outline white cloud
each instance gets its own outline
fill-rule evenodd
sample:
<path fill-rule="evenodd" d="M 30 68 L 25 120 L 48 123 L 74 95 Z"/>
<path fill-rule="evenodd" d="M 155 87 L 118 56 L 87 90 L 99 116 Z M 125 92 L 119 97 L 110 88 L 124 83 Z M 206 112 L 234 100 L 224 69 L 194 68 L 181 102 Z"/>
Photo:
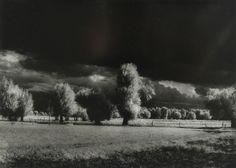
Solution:
<path fill-rule="evenodd" d="M 181 94 L 184 94 L 191 97 L 196 97 L 200 96 L 196 93 L 195 88 L 193 85 L 189 84 L 182 83 L 173 81 L 160 81 L 159 83 L 165 86 L 166 87 L 174 88 L 178 90 Z"/>
<path fill-rule="evenodd" d="M 89 75 L 89 79 L 94 82 L 99 82 L 106 79 L 106 77 L 101 75 L 95 74 L 90 76 Z"/>

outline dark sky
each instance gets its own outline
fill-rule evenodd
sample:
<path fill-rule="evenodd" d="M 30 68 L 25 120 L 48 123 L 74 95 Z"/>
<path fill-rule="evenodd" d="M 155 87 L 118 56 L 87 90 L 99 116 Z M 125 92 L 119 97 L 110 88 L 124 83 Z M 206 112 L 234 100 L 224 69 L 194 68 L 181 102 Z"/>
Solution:
<path fill-rule="evenodd" d="M 141 74 L 156 80 L 171 80 L 196 84 L 207 85 L 230 85 L 236 82 L 236 57 L 235 53 L 236 49 L 236 40 L 235 36 L 236 30 L 236 18 L 235 14 L 236 4 L 233 0 L 121 0 L 80 1 L 44 0 L 1 0 L 0 9 L 0 49 L 13 50 L 33 57 L 23 65 L 28 68 L 44 71 L 60 71 L 66 75 L 75 75 L 72 70 L 64 69 L 62 67 L 71 67 L 75 64 L 90 64 L 114 68 L 118 68 L 122 63 L 129 62 L 136 63 Z"/>

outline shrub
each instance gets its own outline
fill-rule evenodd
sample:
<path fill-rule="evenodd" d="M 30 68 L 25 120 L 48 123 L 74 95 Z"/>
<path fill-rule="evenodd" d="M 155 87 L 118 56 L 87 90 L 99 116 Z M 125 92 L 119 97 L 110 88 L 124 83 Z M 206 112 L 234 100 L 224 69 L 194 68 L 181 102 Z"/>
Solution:
<path fill-rule="evenodd" d="M 117 108 L 117 106 L 113 105 L 111 107 L 111 118 L 120 118 L 120 116 L 119 112 Z"/>
<path fill-rule="evenodd" d="M 172 118 L 175 119 L 181 119 L 181 113 L 178 111 L 174 111 L 172 114 Z"/>
<path fill-rule="evenodd" d="M 150 112 L 147 108 L 143 107 L 142 107 L 138 115 L 139 118 L 145 119 L 149 119 L 151 117 L 151 113 Z"/>
<path fill-rule="evenodd" d="M 183 109 L 180 110 L 180 111 L 182 119 L 185 119 L 186 118 L 187 110 Z"/>
<path fill-rule="evenodd" d="M 154 119 L 160 119 L 161 117 L 161 108 L 159 107 L 155 107 L 157 108 L 152 108 L 148 110 L 151 112 L 151 118 Z"/>
<path fill-rule="evenodd" d="M 176 109 L 169 109 L 167 110 L 168 114 L 168 118 L 167 116 L 168 119 L 172 119 L 172 115 L 175 110 Z"/>
<path fill-rule="evenodd" d="M 196 117 L 196 119 L 201 120 L 202 120 L 203 111 L 201 110 L 197 110 L 195 111 Z"/>
<path fill-rule="evenodd" d="M 168 119 L 168 115 L 169 109 L 166 107 L 162 107 L 161 110 L 161 119 Z"/>
<path fill-rule="evenodd" d="M 81 118 L 82 121 L 88 121 L 89 119 L 87 112 L 87 109 L 84 108 L 78 105 L 78 111 L 71 116 L 74 117 L 75 122 L 76 120 L 77 122 L 78 118 Z"/>
<path fill-rule="evenodd" d="M 191 111 L 186 114 L 186 119 L 193 120 L 197 119 L 196 118 L 196 114 L 193 112 Z"/>
<path fill-rule="evenodd" d="M 210 120 L 212 118 L 209 111 L 205 111 L 205 113 L 204 111 L 201 118 L 204 120 Z"/>

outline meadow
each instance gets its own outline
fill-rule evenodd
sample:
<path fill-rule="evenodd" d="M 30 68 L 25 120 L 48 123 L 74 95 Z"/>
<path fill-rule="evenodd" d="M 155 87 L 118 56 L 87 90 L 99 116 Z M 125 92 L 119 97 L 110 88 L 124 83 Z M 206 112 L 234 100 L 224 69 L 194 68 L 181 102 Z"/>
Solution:
<path fill-rule="evenodd" d="M 236 163 L 236 131 L 230 128 L 212 129 L 153 127 L 139 127 L 107 126 L 77 125 L 69 124 L 65 125 L 28 123 L 26 122 L 14 122 L 0 121 L 0 167 L 7 168 L 34 168 L 45 167 L 43 168 L 60 167 L 116 167 L 171 167 L 235 167 Z"/>

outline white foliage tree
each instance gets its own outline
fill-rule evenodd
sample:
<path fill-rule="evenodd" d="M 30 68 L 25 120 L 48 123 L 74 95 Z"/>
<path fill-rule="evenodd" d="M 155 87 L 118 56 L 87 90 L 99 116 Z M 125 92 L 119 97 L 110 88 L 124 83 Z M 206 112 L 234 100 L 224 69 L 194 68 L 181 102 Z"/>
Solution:
<path fill-rule="evenodd" d="M 68 83 L 60 83 L 55 85 L 56 98 L 56 102 L 57 102 L 55 106 L 57 106 L 57 107 L 53 109 L 57 109 L 56 113 L 57 113 L 58 116 L 60 116 L 60 123 L 63 123 L 63 117 L 67 117 L 74 114 L 75 113 L 79 111 L 78 106 L 75 100 L 75 94 L 74 92 Z"/>

